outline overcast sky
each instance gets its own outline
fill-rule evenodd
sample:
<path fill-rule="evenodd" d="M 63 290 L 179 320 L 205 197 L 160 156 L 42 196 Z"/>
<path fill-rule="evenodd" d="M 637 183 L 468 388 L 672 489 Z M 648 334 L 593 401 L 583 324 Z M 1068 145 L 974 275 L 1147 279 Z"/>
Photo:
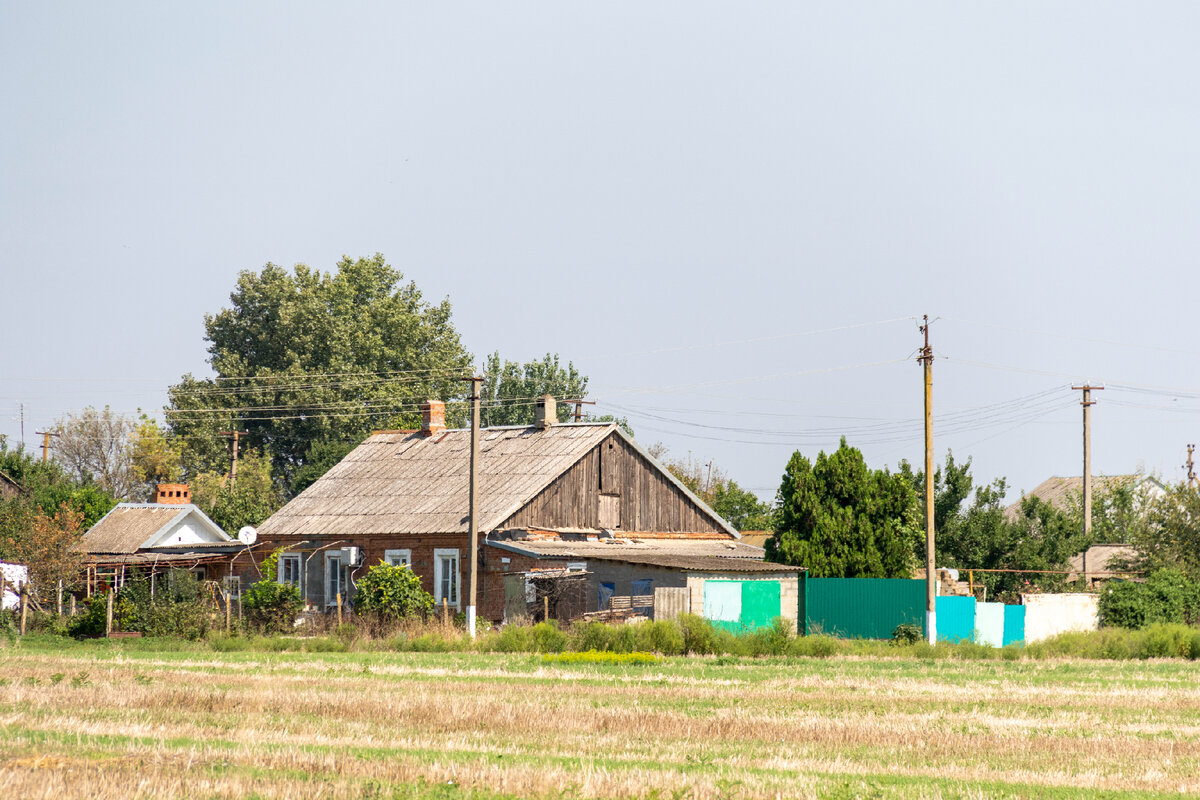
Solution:
<path fill-rule="evenodd" d="M 36 3 L 0 1 L 0 263 L 4 317 L 0 365 L 0 432 L 19 440 L 19 404 L 25 404 L 25 436 L 86 405 L 158 410 L 182 373 L 208 374 L 202 316 L 226 305 L 238 272 L 271 263 L 332 268 L 340 257 L 382 253 L 432 300 L 448 297 L 467 348 L 522 361 L 556 351 L 588 374 L 597 411 L 628 416 L 640 440 L 721 468 L 768 498 L 794 449 L 813 457 L 845 434 L 874 467 L 922 459 L 919 314 L 934 316 L 936 450 L 974 459 L 976 478 L 1008 477 L 1011 498 L 1051 475 L 1081 474 L 1080 380 L 1107 384 L 1094 410 L 1093 471 L 1110 475 L 1143 468 L 1179 481 L 1188 443 L 1200 440 L 1200 347 L 1192 324 L 1200 281 L 1200 5 L 1188 3 L 364 3 Z"/>

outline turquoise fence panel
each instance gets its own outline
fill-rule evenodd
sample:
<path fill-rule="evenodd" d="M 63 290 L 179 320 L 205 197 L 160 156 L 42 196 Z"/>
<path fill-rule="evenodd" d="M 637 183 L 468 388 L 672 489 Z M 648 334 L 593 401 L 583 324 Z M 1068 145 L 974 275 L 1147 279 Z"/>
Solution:
<path fill-rule="evenodd" d="M 976 641 L 981 644 L 985 644 L 995 647 L 1003 647 L 1004 640 L 1005 605 L 1001 603 L 991 602 L 977 602 L 975 608 L 975 625 Z"/>
<path fill-rule="evenodd" d="M 947 596 L 936 598 L 936 619 L 937 637 L 939 641 L 971 641 L 975 628 L 975 612 L 976 600 L 972 597 Z"/>
<path fill-rule="evenodd" d="M 1004 612 L 1003 646 L 1025 641 L 1025 615 L 1026 609 L 1024 605 L 1005 605 Z"/>
<path fill-rule="evenodd" d="M 742 581 L 706 580 L 703 589 L 703 616 L 718 627 L 736 631 L 742 628 L 740 620 L 742 609 Z"/>
<path fill-rule="evenodd" d="M 896 627 L 902 624 L 916 625 L 924 631 L 925 580 L 856 578 L 808 578 L 804 581 L 804 630 L 806 634 L 820 633 L 846 638 L 891 639 Z"/>

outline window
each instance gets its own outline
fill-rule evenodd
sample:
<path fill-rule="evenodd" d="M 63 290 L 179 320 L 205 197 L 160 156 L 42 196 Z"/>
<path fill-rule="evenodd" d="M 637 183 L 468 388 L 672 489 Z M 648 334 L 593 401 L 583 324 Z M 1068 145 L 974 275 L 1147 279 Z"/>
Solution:
<path fill-rule="evenodd" d="M 300 553 L 283 553 L 279 559 L 277 569 L 277 577 L 278 583 L 292 585 L 301 588 L 302 582 L 302 559 Z"/>
<path fill-rule="evenodd" d="M 444 599 L 450 606 L 459 607 L 459 554 L 457 549 L 435 549 L 434 553 L 435 581 L 435 590 L 434 595 L 436 603 L 441 605 Z"/>
<path fill-rule="evenodd" d="M 326 588 L 326 595 L 325 599 L 326 605 L 336 605 L 339 593 L 344 604 L 346 600 L 346 557 L 342 550 L 326 551 L 325 558 Z"/>
<path fill-rule="evenodd" d="M 586 571 L 587 567 L 587 562 L 570 562 L 566 564 L 568 571 Z"/>
<path fill-rule="evenodd" d="M 411 549 L 390 549 L 385 551 L 384 562 L 393 566 L 411 566 Z"/>

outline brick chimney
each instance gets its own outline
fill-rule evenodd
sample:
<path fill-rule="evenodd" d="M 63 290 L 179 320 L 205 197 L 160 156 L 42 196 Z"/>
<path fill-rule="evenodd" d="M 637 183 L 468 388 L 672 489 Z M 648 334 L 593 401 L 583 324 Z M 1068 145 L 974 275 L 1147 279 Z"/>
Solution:
<path fill-rule="evenodd" d="M 433 436 L 445 430 L 445 405 L 442 401 L 430 399 L 421 404 L 422 422 L 421 433 L 427 437 Z"/>
<path fill-rule="evenodd" d="M 547 394 L 537 399 L 535 415 L 535 427 L 542 429 L 547 428 L 557 423 L 556 399 L 551 395 Z"/>
<path fill-rule="evenodd" d="M 156 486 L 155 498 L 154 502 L 158 504 L 179 505 L 191 504 L 190 491 L 188 484 L 161 483 Z"/>

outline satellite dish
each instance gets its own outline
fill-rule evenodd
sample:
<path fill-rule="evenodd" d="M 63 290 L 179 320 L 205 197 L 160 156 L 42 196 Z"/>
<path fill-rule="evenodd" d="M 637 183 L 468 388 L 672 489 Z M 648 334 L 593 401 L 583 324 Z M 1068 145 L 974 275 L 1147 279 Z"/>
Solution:
<path fill-rule="evenodd" d="M 253 545 L 257 538 L 257 532 L 255 528 L 251 526 L 244 526 L 238 531 L 237 540 L 246 545 Z"/>

